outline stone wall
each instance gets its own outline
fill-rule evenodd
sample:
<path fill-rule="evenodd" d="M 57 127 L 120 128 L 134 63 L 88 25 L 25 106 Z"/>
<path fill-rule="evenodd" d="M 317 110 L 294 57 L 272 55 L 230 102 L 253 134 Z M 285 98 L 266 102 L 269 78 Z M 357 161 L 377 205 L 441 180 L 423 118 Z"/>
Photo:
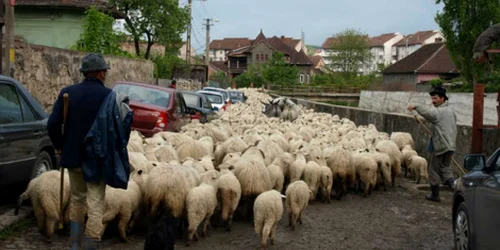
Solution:
<path fill-rule="evenodd" d="M 374 91 L 361 91 L 359 106 L 361 108 L 381 112 L 391 113 L 412 114 L 407 110 L 408 104 L 424 104 L 431 105 L 430 97 L 428 93 L 416 92 L 396 92 Z M 457 124 L 472 125 L 473 95 L 472 93 L 449 93 L 448 95 L 450 104 L 455 110 L 457 117 Z M 484 99 L 484 124 L 496 125 L 498 120 L 496 108 L 497 102 L 497 93 L 488 93 Z"/>
<path fill-rule="evenodd" d="M 396 132 L 407 132 L 411 134 L 415 142 L 417 152 L 428 160 L 430 160 L 430 154 L 426 151 L 430 137 L 422 126 L 412 116 L 401 114 L 392 114 L 379 112 L 358 108 L 333 105 L 299 99 L 290 98 L 292 101 L 309 109 L 313 109 L 317 112 L 321 112 L 339 115 L 340 119 L 345 117 L 356 123 L 356 125 L 363 125 L 374 124 L 378 130 L 389 133 Z M 471 152 L 472 130 L 471 126 L 463 125 L 458 125 L 457 146 L 457 150 L 454 157 L 459 164 L 463 165 L 463 160 L 465 155 Z M 492 129 L 483 129 L 483 153 L 488 156 L 492 154 L 500 145 L 500 129 Z"/>
<path fill-rule="evenodd" d="M 68 50 L 22 43 L 16 43 L 15 57 L 16 55 L 14 78 L 20 81 L 48 112 L 50 112 L 60 90 L 64 87 L 81 81 L 84 77 L 79 71 L 81 64 L 81 60 L 85 54 L 77 51 Z M 154 69 L 154 64 L 146 60 L 139 60 L 110 56 L 105 56 L 106 61 L 110 64 L 111 68 L 108 72 L 106 83 L 107 87 L 112 87 L 116 81 L 123 80 L 150 83 L 156 82 L 153 75 Z"/>

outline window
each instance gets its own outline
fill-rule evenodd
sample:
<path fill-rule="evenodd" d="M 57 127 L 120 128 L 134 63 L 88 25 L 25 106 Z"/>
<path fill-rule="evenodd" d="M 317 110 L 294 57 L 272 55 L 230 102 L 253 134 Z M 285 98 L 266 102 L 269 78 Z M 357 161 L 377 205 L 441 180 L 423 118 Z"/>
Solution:
<path fill-rule="evenodd" d="M 307 81 L 305 82 L 310 83 L 310 76 L 311 75 L 307 74 Z"/>
<path fill-rule="evenodd" d="M 300 74 L 300 83 L 304 83 L 304 74 Z"/>
<path fill-rule="evenodd" d="M 21 103 L 23 120 L 25 122 L 31 122 L 36 121 L 36 119 L 30 106 L 22 96 L 19 96 L 19 98 Z"/>
<path fill-rule="evenodd" d="M 261 61 L 264 61 L 264 54 L 259 55 L 261 56 Z"/>
<path fill-rule="evenodd" d="M 181 100 L 182 96 L 179 94 L 177 94 L 177 113 L 183 113 L 182 104 Z"/>
<path fill-rule="evenodd" d="M 118 84 L 112 89 L 119 94 L 127 95 L 131 101 L 139 102 L 143 103 L 157 106 L 162 107 L 168 107 L 170 100 L 170 93 L 154 89 L 136 85 L 122 84 Z"/>
<path fill-rule="evenodd" d="M 12 86 L 5 84 L 0 84 L 0 124 L 21 123 L 23 120 L 21 109 L 21 106 L 19 102 L 18 95 L 16 89 Z"/>
<path fill-rule="evenodd" d="M 268 54 L 265 54 L 265 60 L 268 61 Z"/>
<path fill-rule="evenodd" d="M 184 97 L 185 102 L 187 106 L 196 107 L 202 106 L 201 105 L 201 104 L 199 96 L 195 95 L 187 94 L 185 94 Z"/>

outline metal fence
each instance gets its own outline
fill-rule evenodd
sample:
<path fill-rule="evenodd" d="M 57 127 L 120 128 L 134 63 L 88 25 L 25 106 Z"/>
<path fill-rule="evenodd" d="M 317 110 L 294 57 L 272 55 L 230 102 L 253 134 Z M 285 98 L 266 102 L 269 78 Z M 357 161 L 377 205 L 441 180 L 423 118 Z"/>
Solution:
<path fill-rule="evenodd" d="M 292 86 L 286 85 L 270 85 L 269 90 L 272 91 L 276 92 L 297 93 L 359 93 L 361 92 L 361 88 L 357 87 L 350 87 L 328 86 L 314 86 L 296 85 Z"/>

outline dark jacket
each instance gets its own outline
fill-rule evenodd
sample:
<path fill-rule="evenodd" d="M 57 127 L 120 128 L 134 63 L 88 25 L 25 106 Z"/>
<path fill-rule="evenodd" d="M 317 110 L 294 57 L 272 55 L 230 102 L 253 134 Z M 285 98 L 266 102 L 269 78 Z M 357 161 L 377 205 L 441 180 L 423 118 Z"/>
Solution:
<path fill-rule="evenodd" d="M 102 180 L 109 186 L 116 188 L 126 189 L 129 179 L 130 169 L 127 148 L 133 116 L 132 112 L 127 104 L 128 98 L 120 96 L 118 99 L 116 92 L 112 91 L 105 99 L 89 132 L 83 142 L 85 151 L 82 167 L 85 181 L 92 183 L 97 183 Z"/>
<path fill-rule="evenodd" d="M 86 78 L 83 82 L 63 88 L 60 92 L 47 124 L 49 135 L 55 148 L 62 151 L 61 158 L 61 165 L 66 168 L 77 168 L 81 166 L 83 150 L 82 143 L 84 139 L 91 127 L 95 119 L 97 113 L 104 99 L 112 91 L 105 87 L 101 81 L 95 78 Z M 61 126 L 63 122 L 63 94 L 68 92 L 69 98 L 68 113 L 65 128 L 65 133 L 62 137 L 61 130 Z"/>

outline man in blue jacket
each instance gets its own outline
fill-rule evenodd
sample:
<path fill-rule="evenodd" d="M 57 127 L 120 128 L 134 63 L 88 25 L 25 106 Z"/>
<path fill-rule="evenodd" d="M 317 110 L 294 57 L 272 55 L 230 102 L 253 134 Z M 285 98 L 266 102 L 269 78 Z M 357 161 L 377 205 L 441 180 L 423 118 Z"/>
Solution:
<path fill-rule="evenodd" d="M 104 85 L 107 72 L 109 68 L 101 54 L 90 53 L 83 58 L 80 70 L 83 74 L 85 79 L 81 83 L 65 87 L 60 92 L 48 121 L 48 129 L 51 140 L 61 157 L 61 165 L 68 169 L 71 187 L 70 213 L 71 227 L 71 249 L 78 249 L 84 233 L 83 249 L 97 249 L 97 244 L 100 240 L 101 232 L 103 227 L 102 220 L 104 210 L 105 184 L 102 180 L 97 183 L 85 182 L 82 170 L 82 164 L 85 152 L 83 142 L 94 122 L 101 105 L 111 90 Z M 67 92 L 69 97 L 67 120 L 64 126 L 64 137 L 61 132 L 63 120 L 63 96 Z M 84 227 L 86 211 L 88 216 L 86 227 Z"/>

